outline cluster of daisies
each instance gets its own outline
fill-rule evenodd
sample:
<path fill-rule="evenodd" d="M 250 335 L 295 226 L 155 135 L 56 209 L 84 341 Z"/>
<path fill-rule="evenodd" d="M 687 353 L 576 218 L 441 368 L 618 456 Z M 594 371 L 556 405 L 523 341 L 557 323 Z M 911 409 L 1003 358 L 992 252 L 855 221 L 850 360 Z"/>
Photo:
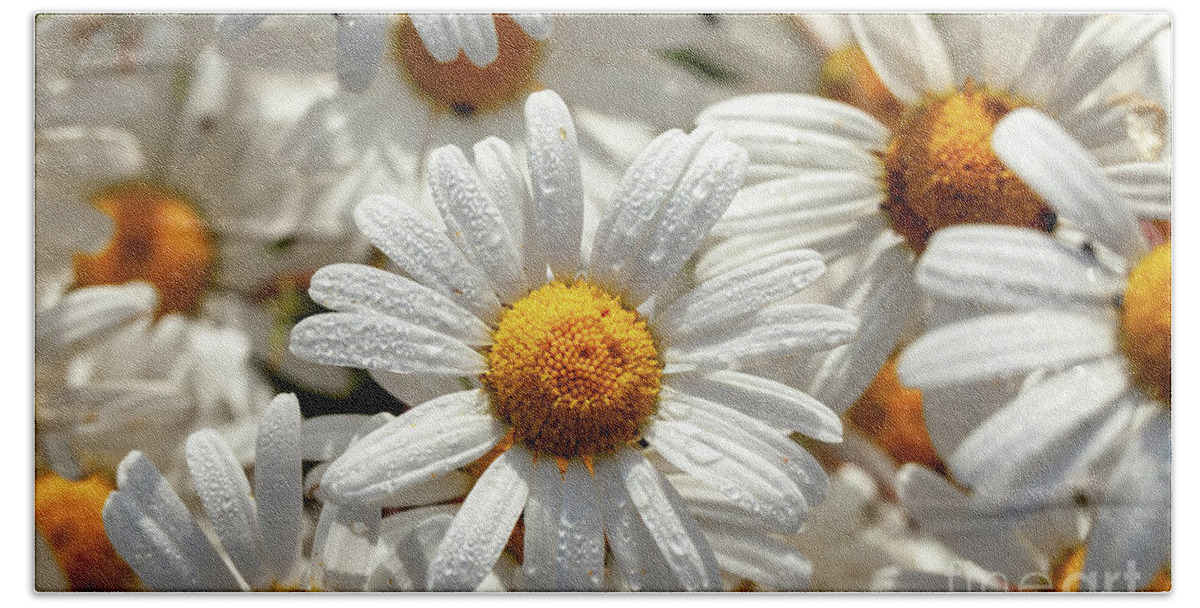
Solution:
<path fill-rule="evenodd" d="M 38 15 L 35 29 L 35 325 L 36 587 L 41 590 L 275 591 L 1168 590 L 1171 582 L 1171 32 L 1167 15 L 1131 14 L 613 15 Z"/>

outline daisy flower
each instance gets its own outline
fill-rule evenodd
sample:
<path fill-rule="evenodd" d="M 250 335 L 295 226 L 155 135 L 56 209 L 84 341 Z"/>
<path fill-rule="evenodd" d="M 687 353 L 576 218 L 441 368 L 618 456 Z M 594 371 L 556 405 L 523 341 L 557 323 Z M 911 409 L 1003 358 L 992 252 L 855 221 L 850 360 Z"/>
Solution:
<path fill-rule="evenodd" d="M 35 168 L 35 259 L 38 296 L 73 288 L 143 279 L 157 287 L 160 316 L 176 313 L 238 331 L 254 322 L 231 304 L 231 294 L 252 294 L 282 274 L 309 271 L 329 261 L 366 258 L 369 246 L 351 229 L 346 197 L 361 197 L 365 177 L 330 170 L 321 152 L 284 138 L 312 103 L 336 89 L 336 82 L 306 81 L 293 76 L 235 69 L 196 35 L 212 25 L 196 16 L 110 17 L 51 15 L 37 20 Z M 252 346 L 271 362 L 265 331 L 252 335 Z M 120 50 L 120 62 L 108 57 Z"/>
<path fill-rule="evenodd" d="M 335 97 L 313 105 L 293 137 L 320 148 L 359 173 L 376 174 L 388 182 L 389 191 L 405 193 L 404 198 L 433 217 L 437 212 L 425 189 L 428 152 L 442 145 L 453 144 L 465 148 L 491 135 L 518 142 L 522 134 L 521 103 L 530 92 L 549 87 L 561 93 L 575 111 L 583 152 L 581 160 L 589 200 L 608 201 L 621 172 L 659 131 L 686 125 L 705 100 L 714 101 L 708 86 L 662 61 L 655 51 L 674 44 L 677 20 L 670 16 L 559 15 L 552 20 L 546 15 L 356 15 L 341 17 L 337 28 L 327 16 L 301 15 L 275 16 L 261 22 L 257 30 L 224 46 L 229 61 L 325 79 L 334 77 L 330 57 L 338 49 L 338 71 L 344 85 Z M 595 225 L 594 213 L 585 224 L 589 230 Z M 494 59 L 490 59 L 491 44 L 499 48 Z"/>
<path fill-rule="evenodd" d="M 294 395 L 276 395 L 262 417 L 257 438 L 253 494 L 239 463 L 222 437 L 208 428 L 192 434 L 185 444 L 192 483 L 220 544 L 211 544 L 198 522 L 151 461 L 142 452 L 131 451 L 117 469 L 117 490 L 109 495 L 103 511 L 104 526 L 114 547 L 150 589 L 160 591 L 270 590 L 294 589 L 305 577 L 300 545 L 304 524 L 302 489 L 300 417 L 299 404 Z"/>
<path fill-rule="evenodd" d="M 975 316 L 934 329 L 908 347 L 897 368 L 904 383 L 923 389 L 953 389 L 964 403 L 981 402 L 979 386 L 1024 380 L 1023 391 L 998 409 L 966 420 L 972 427 L 946 460 L 953 475 L 973 490 L 975 508 L 984 512 L 1019 512 L 1076 503 L 1086 504 L 1094 515 L 1087 542 L 1085 572 L 1122 573 L 1130 563 L 1142 574 L 1141 585 L 1169 559 L 1171 476 L 1171 242 L 1150 249 L 1131 208 L 1095 162 L 1060 126 L 1034 110 L 1019 110 L 1002 120 L 993 138 L 998 156 L 1084 237 L 1072 241 L 1014 227 L 963 226 L 936 236 L 917 270 L 917 282 L 934 297 L 975 309 Z M 929 418 L 932 433 L 939 419 L 954 417 L 947 413 Z"/>
<path fill-rule="evenodd" d="M 526 105 L 529 186 L 510 146 L 495 137 L 476 144 L 474 165 L 455 147 L 439 148 L 429 158 L 431 188 L 446 230 L 399 200 L 381 196 L 364 201 L 355 211 L 360 228 L 408 277 L 352 264 L 327 267 L 315 274 L 309 294 L 335 312 L 306 318 L 291 333 L 294 353 L 326 364 L 376 369 L 423 378 L 459 378 L 461 389 L 423 403 L 360 440 L 325 470 L 319 492 L 334 503 L 375 505 L 392 494 L 473 463 L 483 469 L 428 567 L 430 589 L 473 589 L 495 563 L 523 513 L 523 587 L 531 589 L 597 589 L 605 582 L 606 547 L 611 547 L 615 574 L 628 589 L 721 589 L 721 575 L 712 548 L 675 489 L 646 455 L 694 477 L 734 503 L 744 521 L 768 532 L 793 533 L 825 491 L 826 477 L 814 459 L 787 435 L 791 429 L 826 442 L 841 438 L 838 416 L 804 393 L 749 373 L 756 359 L 844 343 L 857 333 L 857 319 L 837 308 L 819 305 L 767 306 L 812 282 L 825 269 L 818 255 L 805 250 L 784 252 L 745 265 L 675 298 L 666 288 L 731 200 L 745 174 L 746 154 L 708 129 L 661 134 L 632 164 L 587 248 L 583 228 L 584 202 L 576 128 L 562 100 L 549 90 L 529 96 Z"/>
<path fill-rule="evenodd" d="M 781 371 L 840 412 L 859 396 L 898 344 L 913 332 L 920 308 L 912 280 L 913 265 L 935 231 L 957 223 L 994 223 L 1049 230 L 1056 220 L 1051 208 L 997 159 L 988 142 L 996 121 L 1019 106 L 1044 109 L 1102 162 L 1108 175 L 1130 187 L 1164 179 L 1170 165 L 1143 158 L 1127 128 L 1128 98 L 1102 94 L 1106 78 L 1170 24 L 1166 15 L 946 15 L 882 14 L 848 16 L 855 40 L 881 82 L 903 107 L 900 119 L 890 126 L 851 105 L 807 95 L 767 94 L 740 97 L 713 106 L 697 117 L 697 124 L 715 126 L 748 151 L 751 161 L 747 183 L 713 233 L 724 239 L 707 250 L 696 266 L 697 279 L 705 280 L 751 260 L 796 247 L 814 248 L 829 262 L 860 255 L 856 271 L 841 284 L 834 301 L 862 315 L 864 333 L 856 342 Z"/>
<path fill-rule="evenodd" d="M 463 57 L 477 68 L 486 68 L 500 57 L 500 32 L 507 25 L 506 18 L 532 40 L 546 40 L 553 28 L 553 20 L 549 15 L 530 13 L 503 15 L 471 13 L 431 13 L 407 15 L 412 27 L 424 48 L 435 61 L 444 64 L 452 63 Z M 360 92 L 370 86 L 376 75 L 388 41 L 391 17 L 386 14 L 332 14 L 337 24 L 336 64 L 339 82 L 349 91 Z M 216 30 L 226 44 L 232 44 L 259 26 L 268 14 L 221 15 L 216 21 Z"/>

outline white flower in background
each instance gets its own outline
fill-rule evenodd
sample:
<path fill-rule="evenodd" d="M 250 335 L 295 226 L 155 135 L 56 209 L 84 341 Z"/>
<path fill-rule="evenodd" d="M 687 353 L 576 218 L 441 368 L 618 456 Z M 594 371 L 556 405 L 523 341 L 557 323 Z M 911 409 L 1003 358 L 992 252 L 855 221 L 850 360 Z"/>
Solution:
<path fill-rule="evenodd" d="M 813 282 L 825 269 L 818 255 L 802 250 L 779 253 L 734 270 L 674 299 L 667 288 L 732 198 L 745 174 L 745 153 L 702 127 L 690 135 L 671 130 L 657 138 L 629 169 L 592 239 L 584 239 L 584 204 L 576 127 L 560 97 L 549 91 L 530 95 L 526 107 L 529 186 L 511 147 L 495 137 L 476 144 L 474 166 L 457 147 L 439 148 L 429 158 L 430 184 L 445 230 L 399 200 L 381 196 L 364 201 L 355 212 L 360 228 L 408 277 L 354 264 L 326 267 L 315 275 L 309 291 L 316 302 L 340 312 L 309 317 L 291 332 L 293 352 L 321 363 L 368 368 L 408 376 L 413 383 L 459 378 L 459 389 L 419 405 L 358 441 L 323 473 L 319 493 L 332 503 L 378 506 L 397 494 L 482 459 L 483 470 L 428 567 L 430 589 L 474 589 L 496 562 L 523 512 L 525 589 L 598 589 L 606 582 L 605 543 L 612 549 L 615 584 L 628 589 L 721 589 L 722 581 L 713 549 L 672 485 L 645 455 L 650 453 L 730 499 L 745 523 L 766 532 L 789 533 L 800 529 L 809 506 L 821 501 L 827 481 L 817 462 L 787 435 L 791 429 L 823 441 L 839 441 L 842 427 L 835 414 L 806 394 L 749 373 L 757 360 L 805 349 L 825 349 L 854 338 L 858 320 L 836 308 L 818 305 L 768 306 Z"/>
<path fill-rule="evenodd" d="M 35 171 L 35 234 L 36 278 L 40 295 L 59 289 L 144 279 L 159 289 L 159 313 L 198 315 L 222 326 L 243 329 L 259 322 L 218 296 L 229 291 L 252 295 L 283 277 L 312 270 L 331 261 L 365 259 L 370 247 L 350 226 L 348 201 L 364 196 L 370 176 L 332 170 L 318 161 L 321 154 L 287 139 L 287 133 L 315 101 L 333 93 L 337 83 L 306 80 L 285 74 L 233 69 L 196 34 L 212 27 L 207 18 L 181 15 L 154 18 L 49 15 L 37 20 Z M 112 64 L 102 62 L 109 38 L 143 43 Z M 252 344 L 261 357 L 270 358 L 267 331 L 253 333 Z M 322 373 L 309 365 L 307 378 Z M 87 38 L 75 31 L 87 26 Z"/>
<path fill-rule="evenodd" d="M 241 459 L 249 458 L 251 434 L 246 427 L 270 397 L 266 387 L 248 369 L 249 343 L 239 331 L 171 314 L 155 320 L 156 292 L 145 282 L 132 282 L 124 285 L 81 288 L 42 301 L 35 320 L 35 422 L 38 452 L 46 465 L 65 478 L 78 479 L 90 472 L 112 472 L 126 452 L 139 447 L 159 461 L 174 480 L 182 474 L 182 440 L 192 430 L 207 426 L 220 430 L 234 444 Z"/>
<path fill-rule="evenodd" d="M 498 15 L 475 13 L 450 14 L 446 13 L 414 14 L 407 15 L 428 54 L 440 63 L 450 63 L 459 59 L 461 53 L 476 68 L 485 68 L 497 60 L 500 53 L 500 37 L 495 19 Z M 336 63 L 339 81 L 348 91 L 360 92 L 370 86 L 377 74 L 381 60 L 386 54 L 391 19 L 388 15 L 339 13 L 332 15 L 337 24 L 337 40 Z M 216 29 L 227 45 L 232 45 L 259 26 L 269 16 L 260 14 L 237 14 L 216 17 Z M 507 15 L 530 39 L 544 41 L 553 29 L 553 17 L 544 14 L 524 13 Z"/>
<path fill-rule="evenodd" d="M 697 280 L 705 280 L 746 262 L 796 247 L 815 248 L 831 263 L 858 255 L 857 270 L 843 284 L 833 300 L 863 316 L 863 335 L 826 356 L 799 358 L 789 369 L 772 372 L 799 384 L 838 412 L 850 406 L 919 320 L 920 307 L 912 278 L 914 262 L 935 230 L 957 223 L 997 223 L 1052 230 L 1055 216 L 1042 200 L 1002 165 L 990 148 L 990 135 L 997 120 L 1015 108 L 1029 106 L 1045 109 L 1102 163 L 1108 175 L 1130 194 L 1138 193 L 1147 209 L 1161 210 L 1170 162 L 1140 157 L 1142 149 L 1127 127 L 1128 110 L 1105 79 L 1170 24 L 1167 15 L 942 15 L 850 15 L 855 39 L 884 85 L 904 105 L 903 117 L 892 129 L 851 105 L 813 96 L 776 94 L 744 96 L 711 107 L 697 118 L 697 124 L 714 126 L 748 151 L 751 161 L 747 183 L 713 233 L 725 239 L 706 250 L 696 267 Z"/>
<path fill-rule="evenodd" d="M 952 389 L 973 415 L 939 429 L 963 414 L 946 410 L 929 414 L 930 434 L 943 436 L 951 474 L 973 490 L 974 509 L 986 513 L 1023 512 L 1072 501 L 1084 501 L 1095 515 L 1087 540 L 1085 572 L 1123 572 L 1129 562 L 1147 579 L 1169 560 L 1171 475 L 1171 243 L 1151 249 L 1135 217 L 1148 207 L 1129 206 L 1092 158 L 1050 119 L 1032 110 L 1020 110 L 1001 121 L 993 138 L 997 155 L 1083 236 L 1081 245 L 1015 227 L 960 226 L 935 236 L 917 271 L 917 281 L 932 297 L 975 310 L 975 317 L 934 329 L 908 347 L 897 368 L 904 383 L 926 390 Z M 1021 393 L 997 409 L 981 410 L 989 385 L 1027 379 Z M 1169 217 L 1169 190 L 1165 206 L 1149 209 Z"/>
<path fill-rule="evenodd" d="M 229 38 L 223 49 L 230 61 L 324 79 L 333 79 L 332 57 L 337 54 L 342 91 L 333 98 L 314 105 L 291 135 L 349 169 L 385 176 L 390 188 L 434 218 L 436 211 L 428 196 L 425 160 L 433 149 L 450 143 L 465 148 L 490 135 L 519 143 L 522 134 L 521 109 L 525 96 L 547 87 L 561 93 L 575 113 L 582 150 L 581 160 L 588 203 L 608 201 L 621 172 L 658 132 L 687 125 L 703 105 L 730 95 L 662 60 L 660 51 L 704 38 L 679 15 L 645 15 L 635 19 L 620 15 L 557 15 L 552 18 L 544 15 L 436 15 L 344 15 L 336 22 L 323 15 L 277 15 L 260 21 L 254 32 Z M 495 59 L 485 63 L 472 55 L 489 56 L 493 35 L 498 49 Z M 585 230 L 593 230 L 597 213 L 590 211 Z"/>

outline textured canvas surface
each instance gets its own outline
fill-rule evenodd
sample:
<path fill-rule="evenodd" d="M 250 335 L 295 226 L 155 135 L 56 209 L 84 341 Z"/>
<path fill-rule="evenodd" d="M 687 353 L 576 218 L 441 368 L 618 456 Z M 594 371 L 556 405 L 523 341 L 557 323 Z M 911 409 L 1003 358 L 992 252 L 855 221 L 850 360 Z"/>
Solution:
<path fill-rule="evenodd" d="M 1163 591 L 1171 589 L 1171 409 L 1172 31 L 1167 13 L 1074 14 L 38 14 L 34 20 L 35 582 L 36 591 Z"/>

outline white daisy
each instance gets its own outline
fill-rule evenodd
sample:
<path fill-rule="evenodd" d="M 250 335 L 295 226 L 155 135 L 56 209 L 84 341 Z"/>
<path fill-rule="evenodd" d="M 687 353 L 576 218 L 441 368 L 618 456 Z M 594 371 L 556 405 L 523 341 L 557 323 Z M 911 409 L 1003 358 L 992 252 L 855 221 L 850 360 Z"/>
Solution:
<path fill-rule="evenodd" d="M 159 591 L 191 591 L 291 589 L 304 582 L 305 568 L 301 553 L 301 540 L 305 525 L 302 498 L 300 412 L 295 395 L 278 395 L 264 413 L 258 432 L 253 490 L 226 442 L 209 428 L 190 435 L 185 446 L 192 483 L 220 544 L 213 545 L 185 505 L 147 456 L 134 450 L 119 464 L 116 491 L 109 495 L 102 514 L 112 545 L 133 568 L 147 587 Z"/>
<path fill-rule="evenodd" d="M 900 360 L 899 373 L 906 384 L 929 390 L 951 389 L 965 403 L 989 402 L 979 388 L 1029 378 L 1019 396 L 994 411 L 980 410 L 943 435 L 965 436 L 946 461 L 955 477 L 974 490 L 977 510 L 998 512 L 1023 511 L 1079 500 L 1091 505 L 1095 519 L 1088 537 L 1085 571 L 1123 572 L 1129 562 L 1147 579 L 1169 558 L 1171 473 L 1170 242 L 1151 251 L 1135 217 L 1144 207 L 1129 206 L 1092 158 L 1049 118 L 1031 110 L 1020 110 L 1002 120 L 993 139 L 997 154 L 1061 216 L 1085 236 L 1081 245 L 1015 227 L 961 226 L 937 235 L 917 271 L 917 282 L 934 297 L 974 309 L 976 316 L 935 329 L 911 345 Z M 945 411 L 928 416 L 931 433 L 937 431 L 937 421 L 962 415 Z M 1153 209 L 1169 215 L 1169 188 L 1166 206 Z"/>
<path fill-rule="evenodd" d="M 336 82 L 306 81 L 295 76 L 235 69 L 204 44 L 197 33 L 212 27 L 206 18 L 182 15 L 153 17 L 49 15 L 37 22 L 35 169 L 35 262 L 39 297 L 56 290 L 144 278 L 159 290 L 159 312 L 198 315 L 224 327 L 244 328 L 253 322 L 216 295 L 225 292 L 254 293 L 279 276 L 312 270 L 329 261 L 366 258 L 369 245 L 351 229 L 347 199 L 360 197 L 364 177 L 330 170 L 319 152 L 284 137 L 313 102 L 333 93 Z M 258 355 L 271 361 L 265 331 L 252 335 Z M 106 44 L 112 38 L 133 42 Z"/>
<path fill-rule="evenodd" d="M 415 13 L 407 16 L 426 51 L 439 63 L 452 63 L 462 56 L 478 68 L 485 68 L 497 60 L 500 53 L 500 37 L 495 19 L 501 15 L 470 13 Z M 337 24 L 337 42 L 336 63 L 339 82 L 348 90 L 359 92 L 369 87 L 376 76 L 390 35 L 391 19 L 389 15 L 340 13 L 332 15 Z M 226 45 L 231 45 L 259 26 L 268 16 L 255 13 L 217 16 L 215 27 Z M 553 30 L 553 19 L 550 15 L 531 13 L 505 15 L 533 40 L 545 40 Z"/>
<path fill-rule="evenodd" d="M 454 146 L 437 149 L 429 160 L 431 185 L 446 231 L 396 199 L 377 197 L 364 201 L 355 212 L 362 231 L 411 278 L 351 264 L 327 267 L 315 274 L 310 293 L 320 304 L 341 312 L 308 317 L 292 331 L 291 347 L 298 355 L 327 364 L 362 367 L 424 378 L 458 378 L 470 388 L 429 400 L 363 438 L 325 471 L 320 492 L 336 503 L 375 505 L 433 476 L 443 476 L 488 454 L 492 459 L 464 502 L 428 570 L 430 589 L 472 589 L 489 572 L 523 512 L 525 589 L 597 589 L 604 583 L 606 537 L 617 575 L 629 589 L 721 589 L 721 578 L 712 548 L 673 487 L 638 447 L 643 439 L 664 460 L 736 503 L 744 520 L 762 530 L 787 533 L 800 529 L 806 510 L 823 495 L 826 477 L 813 458 L 788 437 L 787 428 L 824 441 L 838 441 L 842 428 L 835 414 L 806 394 L 737 369 L 759 358 L 842 344 L 857 333 L 857 319 L 833 307 L 817 305 L 767 306 L 812 282 L 824 269 L 819 256 L 805 250 L 780 253 L 733 270 L 673 300 L 663 291 L 731 200 L 745 173 L 745 153 L 707 129 L 661 134 L 627 171 L 589 249 L 584 242 L 582 188 L 576 127 L 560 97 L 548 91 L 531 95 L 526 104 L 529 187 L 510 147 L 495 137 L 476 144 L 474 166 Z"/>
<path fill-rule="evenodd" d="M 705 280 L 751 260 L 796 247 L 812 247 L 831 262 L 861 254 L 858 270 L 842 285 L 835 301 L 862 315 L 864 334 L 854 343 L 779 371 L 840 412 L 855 400 L 918 319 L 919 307 L 912 281 L 913 264 L 931 234 L 944 226 L 965 222 L 989 222 L 1050 228 L 1055 215 L 994 157 L 988 139 L 996 120 L 1016 107 L 1031 106 L 1045 109 L 1106 165 L 1106 171 L 1127 185 L 1152 183 L 1170 173 L 1167 163 L 1146 162 L 1125 123 L 1130 111 L 1122 98 L 1095 94 L 1118 67 L 1170 23 L 1166 15 L 946 15 L 882 14 L 849 16 L 854 36 L 884 85 L 904 106 L 903 118 L 891 129 L 861 110 L 829 99 L 802 95 L 768 94 L 740 97 L 709 108 L 697 118 L 697 124 L 717 127 L 750 153 L 749 181 L 714 232 L 725 239 L 707 250 L 696 266 L 697 279 Z"/>

